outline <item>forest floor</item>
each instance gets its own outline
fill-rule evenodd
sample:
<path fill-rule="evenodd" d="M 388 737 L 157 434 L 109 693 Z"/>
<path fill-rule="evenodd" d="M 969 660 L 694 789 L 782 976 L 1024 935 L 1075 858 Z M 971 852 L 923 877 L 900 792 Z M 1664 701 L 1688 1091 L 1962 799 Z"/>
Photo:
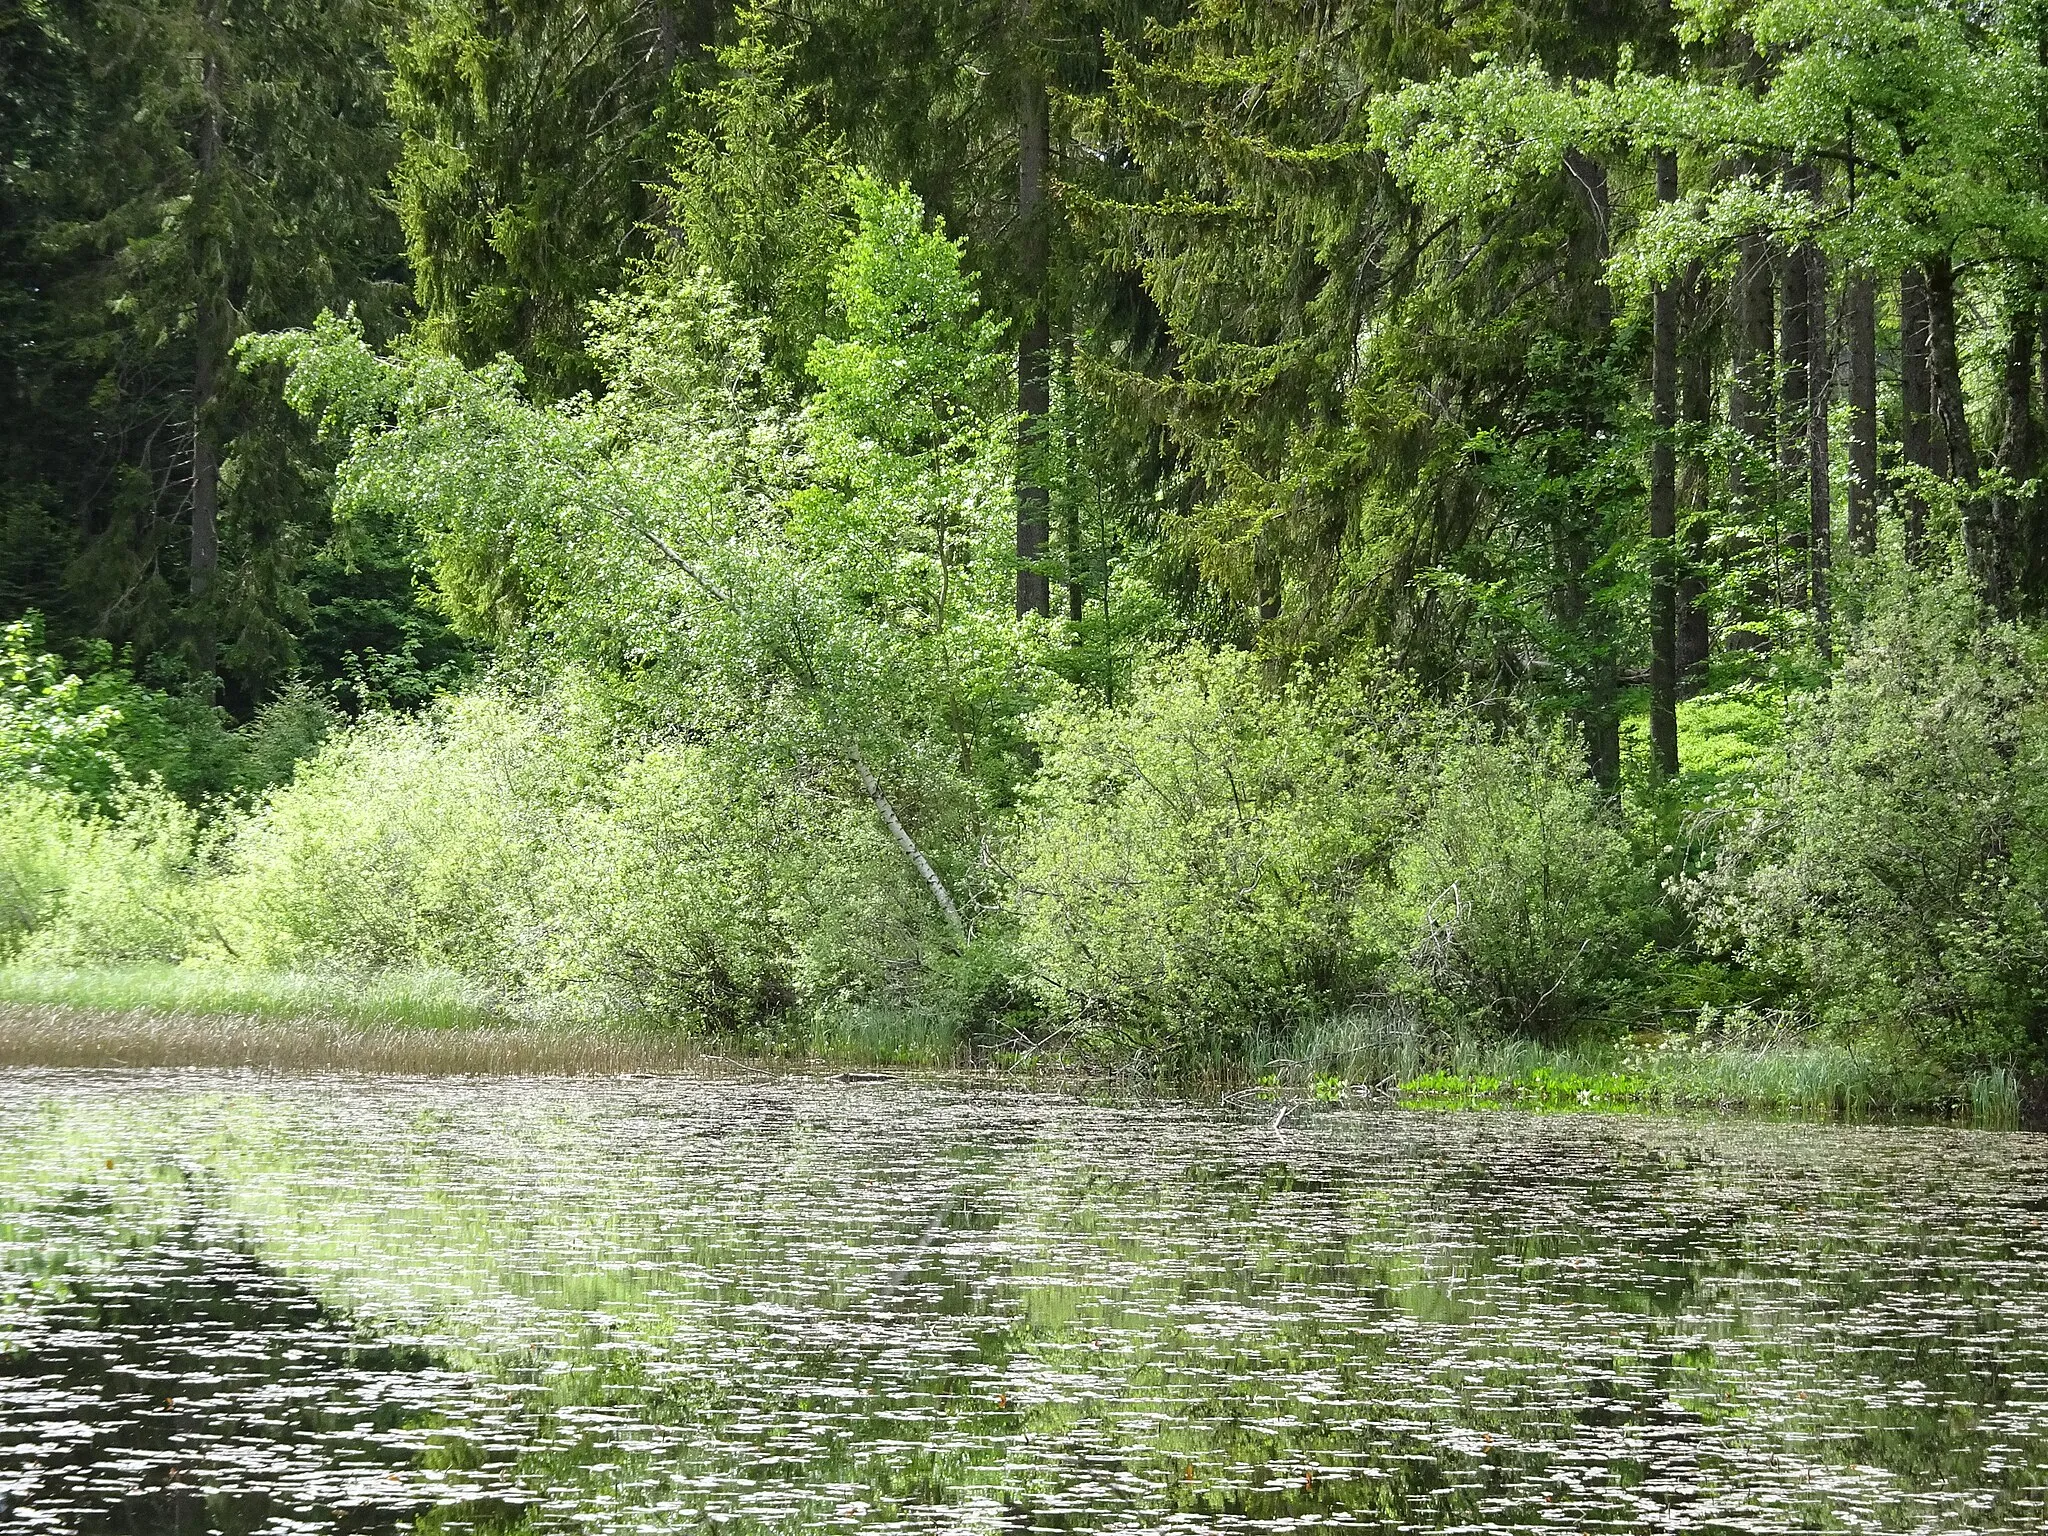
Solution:
<path fill-rule="evenodd" d="M 955 1071 L 1153 1096 L 1160 1080 L 1009 1050 L 964 1051 L 945 1031 L 922 1021 L 876 1015 L 769 1048 L 688 1037 L 658 1024 L 524 1015 L 449 977 L 346 977 L 171 967 L 112 970 L 54 970 L 0 967 L 0 1066 L 71 1068 L 175 1067 L 368 1072 L 399 1074 L 605 1075 L 670 1072 L 755 1074 L 776 1069 Z M 1699 1041 L 1673 1035 L 1563 1049 L 1522 1041 L 1459 1041 L 1422 1054 L 1353 1046 L 1312 1031 L 1252 1062 L 1221 1062 L 1177 1091 L 1283 1116 L 1360 1103 L 1446 1109 L 1699 1111 L 1854 1118 L 1939 1117 L 1987 1127 L 2015 1126 L 2022 1118 L 2023 1085 L 1997 1070 L 1958 1082 L 1907 1073 L 1878 1053 L 1811 1041 Z"/>

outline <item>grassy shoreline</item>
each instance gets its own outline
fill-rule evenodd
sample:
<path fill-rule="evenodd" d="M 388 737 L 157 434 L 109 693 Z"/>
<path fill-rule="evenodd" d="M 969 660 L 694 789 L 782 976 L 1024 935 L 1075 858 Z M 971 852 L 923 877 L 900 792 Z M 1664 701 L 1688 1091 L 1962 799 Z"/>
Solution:
<path fill-rule="evenodd" d="M 658 1024 L 532 1013 L 446 975 L 344 977 L 166 966 L 120 970 L 40 970 L 0 967 L 0 1067 L 244 1068 L 433 1075 L 559 1075 L 790 1070 L 804 1067 L 979 1070 L 992 1076 L 1093 1081 L 1102 1075 L 1075 1064 L 1024 1062 L 1003 1051 L 974 1055 L 940 1032 L 893 1016 L 857 1018 L 770 1049 L 692 1038 Z M 1427 1052 L 1345 1048 L 1342 1039 L 1310 1029 L 1292 1054 L 1218 1067 L 1196 1093 L 1289 1111 L 1363 1102 L 1446 1109 L 1624 1110 L 1881 1118 L 1938 1116 L 1994 1129 L 2019 1125 L 2026 1107 L 2023 1086 L 2010 1073 L 1992 1072 L 1958 1082 L 1904 1082 L 1883 1058 L 1847 1047 L 1806 1042 L 1696 1044 L 1671 1040 L 1601 1048 L 1547 1048 L 1527 1042 L 1462 1040 Z"/>

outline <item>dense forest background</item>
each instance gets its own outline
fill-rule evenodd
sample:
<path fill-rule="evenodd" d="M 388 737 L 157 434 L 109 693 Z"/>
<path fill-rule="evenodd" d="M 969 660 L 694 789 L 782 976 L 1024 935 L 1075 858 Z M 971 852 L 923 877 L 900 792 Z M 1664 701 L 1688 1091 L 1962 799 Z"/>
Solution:
<path fill-rule="evenodd" d="M 1901 1099 L 2048 1068 L 2048 791 L 2041 612 L 2048 599 L 2048 7 L 1881 0 L 1418 6 L 1344 0 L 930 0 L 661 5 L 634 0 L 25 0 L 0 25 L 0 325 L 9 345 L 0 438 L 7 942 L 19 965 L 197 964 L 451 972 L 512 997 L 767 1038 L 872 1024 L 1162 1065 L 1289 1051 L 1348 1071 L 1426 1065 L 1454 1039 L 1730 1041 L 1855 1051 Z"/>

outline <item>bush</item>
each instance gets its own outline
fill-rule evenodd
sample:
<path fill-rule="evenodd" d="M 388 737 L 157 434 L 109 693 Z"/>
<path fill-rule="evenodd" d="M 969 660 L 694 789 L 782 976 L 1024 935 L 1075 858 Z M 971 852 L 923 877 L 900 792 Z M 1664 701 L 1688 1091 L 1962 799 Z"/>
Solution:
<path fill-rule="evenodd" d="M 1244 655 L 1191 653 L 1159 661 L 1142 675 L 1125 708 L 1115 711 L 1072 705 L 1045 715 L 1036 723 L 1046 758 L 1028 807 L 1017 871 L 1019 946 L 1041 999 L 1094 1050 L 1160 1057 L 1239 1049 L 1247 1039 L 1350 1004 L 1372 988 L 1382 956 L 1360 948 L 1360 908 L 1380 901 L 1405 817 L 1397 775 L 1385 745 L 1389 720 L 1412 708 L 1403 689 L 1353 689 L 1350 709 L 1324 706 L 1303 686 L 1275 692 L 1261 685 L 1256 662 Z"/>
<path fill-rule="evenodd" d="M 118 761 L 106 750 L 106 738 L 120 719 L 119 711 L 104 700 L 92 697 L 80 676 L 66 671 L 60 657 L 42 651 L 40 619 L 33 614 L 0 628 L 0 782 L 22 782 L 49 786 L 61 792 L 109 789 L 118 774 Z"/>
<path fill-rule="evenodd" d="M 1627 838 L 1586 775 L 1582 754 L 1560 731 L 1528 726 L 1502 735 L 1467 722 L 1408 760 L 1424 804 L 1395 862 L 1395 891 L 1385 906 L 1367 912 L 1368 944 L 1399 956 L 1389 971 L 1388 990 L 1430 1024 L 1555 1038 L 1599 1013 L 1636 977 L 1635 958 L 1654 918 L 1656 891 L 1635 862 Z"/>
<path fill-rule="evenodd" d="M 1299 1038 L 1346 1013 L 1345 1038 L 1459 1030 L 1557 1035 L 1604 1007 L 1632 979 L 1657 898 L 1616 820 L 1587 779 L 1582 759 L 1560 733 L 1527 726 L 1503 732 L 1456 709 L 1424 709 L 1403 681 L 1372 670 L 1272 690 L 1246 656 L 1189 654 L 1157 663 L 1121 711 L 1066 709 L 1040 719 L 1046 759 L 1025 820 L 1018 866 L 1018 945 L 1041 999 L 1090 1050 L 1157 1057 L 1241 1053 L 1258 1035 Z"/>
<path fill-rule="evenodd" d="M 290 683 L 242 727 L 204 695 L 167 693 L 139 685 L 104 640 L 81 642 L 76 672 L 55 654 L 43 653 L 40 617 L 32 613 L 0 630 L 0 778 L 25 779 L 85 797 L 107 812 L 134 783 L 159 783 L 195 806 L 220 797 L 248 798 L 290 777 L 298 761 L 311 754 L 339 721 L 328 701 L 303 682 Z"/>
<path fill-rule="evenodd" d="M 202 881 L 203 849 L 194 812 L 167 792 L 130 786 L 119 793 L 113 815 L 39 784 L 18 782 L 0 789 L 0 959 L 59 965 L 114 965 L 177 960 L 188 954 L 210 926 Z"/>
<path fill-rule="evenodd" d="M 229 849 L 233 870 L 221 894 L 229 944 L 247 961 L 276 967 L 332 965 L 355 970 L 437 968 L 509 986 L 532 978 L 546 945 L 537 943 L 546 862 L 561 840 L 557 797 L 572 782 L 538 714 L 489 695 L 453 699 L 420 718 L 372 717 L 336 737 L 238 828 Z"/>
<path fill-rule="evenodd" d="M 550 920 L 542 986 L 587 995 L 597 1005 L 735 1030 L 774 1025 L 795 1006 L 791 909 L 783 868 L 801 840 L 802 812 L 790 796 L 717 763 L 700 746 L 657 748 L 625 766 L 597 800 L 580 805 L 567 818 L 545 893 Z"/>
<path fill-rule="evenodd" d="M 1779 764 L 1729 816 L 1719 861 L 1688 893 L 1708 933 L 1791 992 L 1801 990 L 1819 1022 L 1839 1036 L 1881 1038 L 1946 1068 L 2011 1064 L 2037 1072 L 2048 1066 L 2048 662 L 2040 637 L 2006 624 L 1984 624 L 1961 584 L 1906 582 L 1849 638 L 1838 675 L 1794 711 Z"/>
<path fill-rule="evenodd" d="M 936 915 L 912 872 L 866 812 L 703 743 L 618 744 L 600 703 L 566 687 L 543 706 L 483 694 L 450 700 L 421 718 L 375 717 L 337 734 L 234 833 L 218 902 L 235 953 L 265 967 L 448 971 L 509 995 L 568 1002 L 577 1013 L 626 1013 L 723 1033 L 780 1033 L 798 1010 L 921 1004 Z"/>

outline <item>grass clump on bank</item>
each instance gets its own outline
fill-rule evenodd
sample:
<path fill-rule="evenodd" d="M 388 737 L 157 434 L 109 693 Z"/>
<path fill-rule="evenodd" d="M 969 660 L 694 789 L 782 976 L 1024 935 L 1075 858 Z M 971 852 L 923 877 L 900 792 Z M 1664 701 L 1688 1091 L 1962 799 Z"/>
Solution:
<path fill-rule="evenodd" d="M 455 975 L 429 972 L 375 973 L 360 976 L 159 964 L 125 968 L 43 969 L 19 965 L 0 967 L 0 1007 L 51 1007 L 108 1014 L 156 1014 L 198 1018 L 223 1015 L 270 1020 L 316 1019 L 417 1031 L 494 1028 L 536 1022 L 522 1017 L 504 1000 Z"/>
<path fill-rule="evenodd" d="M 804 1038 L 712 1038 L 647 1017 L 589 1016 L 500 997 L 448 973 L 368 974 L 245 971 L 179 966 L 50 970 L 0 966 L 0 1063 L 20 1065 L 269 1067 L 430 1073 L 453 1072 L 607 1073 L 709 1068 L 741 1062 L 939 1068 L 962 1064 L 960 1042 L 943 1020 L 883 1014 L 849 1016 Z"/>

